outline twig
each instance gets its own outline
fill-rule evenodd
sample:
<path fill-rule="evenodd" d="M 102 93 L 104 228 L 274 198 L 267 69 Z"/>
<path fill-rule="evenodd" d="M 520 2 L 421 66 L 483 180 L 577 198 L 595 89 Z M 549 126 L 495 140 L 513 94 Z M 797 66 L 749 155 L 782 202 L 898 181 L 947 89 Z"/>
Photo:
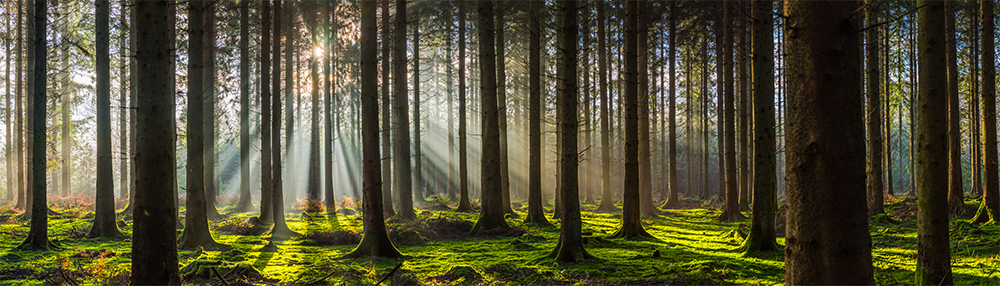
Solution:
<path fill-rule="evenodd" d="M 64 272 L 62 268 L 58 268 L 61 276 L 70 284 L 76 286 L 78 286 L 78 284 L 73 280 Z"/>
<path fill-rule="evenodd" d="M 228 286 L 229 284 L 219 273 L 216 267 L 212 267 L 210 268 L 212 271 L 223 284 L 223 285 Z"/>
<path fill-rule="evenodd" d="M 305 285 L 311 285 L 316 284 L 322 281 L 323 281 L 331 276 L 335 273 L 337 269 L 335 269 L 323 277 L 319 279 L 305 283 Z"/>
<path fill-rule="evenodd" d="M 379 285 L 383 282 L 389 277 L 397 271 L 403 264 L 402 262 L 398 264 L 389 272 L 375 284 L 376 286 Z"/>

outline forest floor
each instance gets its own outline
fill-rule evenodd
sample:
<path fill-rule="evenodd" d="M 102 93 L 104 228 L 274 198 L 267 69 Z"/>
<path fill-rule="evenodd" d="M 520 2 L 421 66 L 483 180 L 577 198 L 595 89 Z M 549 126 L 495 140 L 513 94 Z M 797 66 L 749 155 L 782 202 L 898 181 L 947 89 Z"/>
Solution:
<path fill-rule="evenodd" d="M 583 204 L 583 228 L 586 250 L 597 259 L 577 264 L 557 264 L 547 257 L 558 240 L 559 231 L 556 226 L 529 226 L 521 223 L 526 208 L 515 209 L 518 216 L 506 219 L 515 230 L 490 232 L 488 236 L 469 236 L 468 231 L 479 214 L 449 211 L 438 201 L 429 201 L 413 221 L 388 220 L 390 235 L 405 257 L 398 259 L 339 259 L 354 248 L 359 239 L 362 222 L 352 211 L 342 209 L 335 215 L 301 213 L 294 209 L 286 216 L 290 229 L 304 235 L 269 245 L 269 238 L 247 222 L 252 213 L 231 213 L 224 209 L 222 218 L 211 221 L 215 238 L 230 248 L 214 250 L 181 250 L 179 257 L 185 283 L 223 285 L 220 275 L 231 285 L 344 284 L 374 284 L 386 276 L 385 284 L 406 285 L 498 284 L 709 285 L 738 284 L 781 284 L 784 280 L 782 252 L 746 254 L 738 250 L 750 220 L 731 223 L 718 223 L 713 220 L 720 212 L 718 203 L 684 200 L 685 209 L 665 211 L 658 216 L 643 218 L 644 226 L 656 239 L 629 241 L 607 238 L 620 224 L 621 212 L 597 213 L 593 204 Z M 59 249 L 43 252 L 27 252 L 14 249 L 26 236 L 29 228 L 9 209 L 0 209 L 0 284 L 127 285 L 130 265 L 130 242 L 83 238 L 91 223 L 92 213 L 79 206 L 53 207 L 58 214 L 49 219 L 49 237 L 62 245 Z M 890 217 L 873 220 L 870 225 L 875 273 L 877 284 L 913 284 L 916 252 L 916 226 L 912 216 L 916 206 L 914 200 L 901 197 L 889 200 L 885 207 Z M 960 218 L 951 221 L 952 262 L 956 285 L 1000 285 L 1000 228 L 994 223 L 983 225 L 970 224 Z M 119 216 L 122 232 L 131 233 L 131 219 Z M 970 200 L 967 205 L 974 213 L 977 202 Z M 778 231 L 783 234 L 783 223 L 779 223 Z M 782 210 L 777 221 L 783 221 Z"/>

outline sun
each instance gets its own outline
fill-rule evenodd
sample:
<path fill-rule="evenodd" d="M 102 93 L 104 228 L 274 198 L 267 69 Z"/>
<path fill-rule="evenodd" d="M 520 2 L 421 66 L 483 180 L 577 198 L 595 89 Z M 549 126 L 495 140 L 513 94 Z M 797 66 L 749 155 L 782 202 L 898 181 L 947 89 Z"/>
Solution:
<path fill-rule="evenodd" d="M 322 46 L 315 46 L 312 51 L 314 59 L 315 58 L 322 58 L 325 52 Z"/>

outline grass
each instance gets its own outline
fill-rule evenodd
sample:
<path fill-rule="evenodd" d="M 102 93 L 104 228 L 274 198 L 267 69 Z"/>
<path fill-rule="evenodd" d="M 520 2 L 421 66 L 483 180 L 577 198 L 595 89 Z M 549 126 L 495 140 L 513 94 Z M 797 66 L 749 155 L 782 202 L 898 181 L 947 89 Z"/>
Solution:
<path fill-rule="evenodd" d="M 717 206 L 706 204 L 698 208 L 666 211 L 656 218 L 642 219 L 646 228 L 656 239 L 629 241 L 606 238 L 620 223 L 620 213 L 599 213 L 593 211 L 596 205 L 584 204 L 582 216 L 587 250 L 596 260 L 575 264 L 557 264 L 547 257 L 559 237 L 558 227 L 538 227 L 522 225 L 520 218 L 508 217 L 508 223 L 522 228 L 526 234 L 519 236 L 470 237 L 461 232 L 446 232 L 442 225 L 472 225 L 478 214 L 425 210 L 419 211 L 416 221 L 388 221 L 404 259 L 339 259 L 354 248 L 354 236 L 363 226 L 357 215 L 310 215 L 292 212 L 286 216 L 290 229 L 315 239 L 298 238 L 277 242 L 277 251 L 263 251 L 269 239 L 242 225 L 252 214 L 223 212 L 228 218 L 212 222 L 214 236 L 219 242 L 232 246 L 230 250 L 214 251 L 196 250 L 179 252 L 180 263 L 188 283 L 218 282 L 210 268 L 215 268 L 232 283 L 238 276 L 244 281 L 260 284 L 292 284 L 321 281 L 325 283 L 374 284 L 400 263 L 401 267 L 387 281 L 392 284 L 613 284 L 644 283 L 671 284 L 781 284 L 783 280 L 783 258 L 781 253 L 744 254 L 738 249 L 750 220 L 719 224 L 712 219 L 720 213 Z M 106 285 L 127 283 L 131 254 L 129 242 L 82 238 L 91 222 L 92 214 L 80 207 L 56 208 L 60 215 L 49 219 L 50 238 L 61 243 L 62 249 L 44 252 L 29 252 L 14 250 L 27 234 L 27 225 L 9 218 L 0 223 L 0 284 L 32 285 L 70 283 Z M 956 285 L 1000 284 L 1000 228 L 996 224 L 974 225 L 960 219 L 952 221 L 952 262 Z M 907 209 L 905 200 L 889 200 L 886 208 L 897 222 L 880 220 L 870 224 L 876 282 L 880 284 L 913 284 L 916 252 L 916 228 L 913 220 L 900 220 L 892 213 Z M 120 223 L 123 233 L 131 234 L 131 220 Z M 524 208 L 517 210 L 519 217 L 525 217 Z M 688 206 L 702 203 L 689 201 Z"/>

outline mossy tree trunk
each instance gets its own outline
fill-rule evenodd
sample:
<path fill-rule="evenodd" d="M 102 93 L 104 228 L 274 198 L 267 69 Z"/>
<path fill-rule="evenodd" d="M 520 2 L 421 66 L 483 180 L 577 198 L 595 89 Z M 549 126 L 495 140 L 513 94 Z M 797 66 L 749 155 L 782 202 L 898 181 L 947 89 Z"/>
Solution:
<path fill-rule="evenodd" d="M 529 115 L 529 173 L 528 196 L 528 212 L 524 223 L 550 224 L 543 212 L 543 200 L 541 187 L 542 181 L 542 154 L 543 143 L 541 129 L 542 121 L 542 110 L 541 77 L 542 67 L 540 59 L 541 48 L 541 10 L 543 2 L 539 0 L 529 1 L 529 45 L 528 49 Z"/>
<path fill-rule="evenodd" d="M 92 227 L 88 233 L 88 237 L 124 238 L 123 234 L 119 231 L 115 217 L 114 196 L 114 180 L 112 172 L 110 101 L 110 38 L 109 34 L 110 10 L 110 4 L 108 0 L 96 0 L 95 4 L 96 48 L 96 77 L 95 90 L 97 102 L 96 112 L 97 126 L 97 165 L 95 214 Z"/>
<path fill-rule="evenodd" d="M 918 143 L 916 170 L 918 174 L 916 183 L 918 200 L 917 221 L 917 260 L 915 285 L 952 285 L 951 259 L 950 255 L 948 206 L 949 168 L 947 163 L 949 158 L 948 133 L 948 74 L 941 71 L 947 71 L 946 32 L 944 1 L 934 1 L 920 0 L 917 6 L 922 8 L 917 13 L 919 62 L 918 81 L 919 79 L 917 113 Z M 994 141 L 992 154 L 995 169 L 995 142 Z M 983 11 L 992 11 L 992 7 L 984 6 Z"/>
<path fill-rule="evenodd" d="M 776 190 L 775 155 L 776 147 L 774 98 L 773 13 L 773 2 L 769 0 L 753 1 L 752 20 L 752 58 L 753 90 L 752 101 L 753 111 L 754 169 L 764 171 L 754 173 L 752 220 L 749 234 L 743 245 L 744 250 L 749 252 L 760 251 L 779 251 L 775 236 L 775 218 L 777 195 Z"/>
<path fill-rule="evenodd" d="M 504 218 L 503 193 L 501 182 L 501 161 L 500 136 L 497 98 L 497 65 L 495 49 L 494 18 L 494 6 L 493 1 L 478 1 L 478 14 L 479 48 L 480 86 L 481 90 L 480 97 L 482 112 L 481 121 L 482 125 L 481 194 L 481 215 L 472 229 L 473 233 L 483 230 L 499 228 L 510 228 Z"/>
<path fill-rule="evenodd" d="M 367 256 L 382 257 L 397 257 L 402 256 L 389 239 L 386 231 L 382 207 L 381 188 L 381 159 L 379 153 L 378 94 L 377 48 L 376 9 L 376 1 L 361 1 L 361 71 L 362 75 L 361 98 L 361 117 L 363 146 L 363 213 L 364 233 L 360 243 L 347 257 L 363 257 Z"/>
<path fill-rule="evenodd" d="M 624 54 L 625 66 L 625 82 L 624 93 L 625 115 L 625 167 L 622 215 L 622 226 L 611 236 L 616 238 L 632 239 L 640 237 L 652 237 L 642 226 L 640 218 L 639 141 L 638 110 L 639 102 L 638 81 L 637 77 L 639 56 L 637 52 L 638 44 L 638 14 L 639 7 L 645 1 L 627 1 L 626 5 Z"/>
<path fill-rule="evenodd" d="M 982 115 L 984 143 L 983 147 L 985 183 L 981 204 L 973 221 L 980 223 L 997 220 L 997 216 L 1000 215 L 1000 198 L 998 180 L 998 173 L 996 113 L 995 72 L 994 59 L 994 42 L 993 5 L 992 1 L 981 1 L 980 18 L 982 22 L 980 31 L 982 43 L 982 83 L 983 111 Z"/>
<path fill-rule="evenodd" d="M 883 151 L 881 122 L 882 118 L 880 89 L 882 82 L 879 67 L 879 27 L 873 27 L 865 31 L 867 45 L 866 52 L 866 69 L 867 79 L 866 83 L 867 113 L 868 120 L 867 125 L 869 146 L 867 156 L 867 204 L 869 217 L 885 213 L 883 203 Z M 868 26 L 875 25 L 878 20 L 878 5 L 872 0 L 866 0 L 865 18 Z"/>
<path fill-rule="evenodd" d="M 137 155 L 135 159 L 137 177 L 133 210 L 132 257 L 130 282 L 134 285 L 181 285 L 178 267 L 177 241 L 175 228 L 176 222 L 175 212 L 177 207 L 174 203 L 176 174 L 173 169 L 176 154 L 175 141 L 175 116 L 174 79 L 169 72 L 172 59 L 169 43 L 173 28 L 169 23 L 169 6 L 174 5 L 172 1 L 136 1 L 134 8 L 137 30 L 136 53 L 143 56 L 134 58 L 139 69 L 135 75 L 138 84 L 134 87 L 142 99 L 136 102 L 137 111 L 135 135 Z"/>
<path fill-rule="evenodd" d="M 788 37 L 785 43 L 788 78 L 787 168 L 787 205 L 785 263 L 785 283 L 795 285 L 818 284 L 871 285 L 875 282 L 872 267 L 871 243 L 868 231 L 865 182 L 865 137 L 863 117 L 864 108 L 861 87 L 861 65 L 859 23 L 856 18 L 857 2 L 827 1 L 784 2 L 787 18 L 785 28 Z M 835 69 L 824 69 L 831 66 L 839 66 Z"/>
<path fill-rule="evenodd" d="M 576 0 L 565 0 L 561 2 L 560 49 L 563 68 L 561 69 L 564 73 L 558 76 L 563 82 L 563 86 L 558 97 L 560 106 L 563 110 L 559 121 L 561 125 L 562 139 L 560 154 L 562 158 L 560 167 L 563 171 L 561 186 L 562 212 L 559 242 L 549 256 L 553 258 L 558 262 L 577 262 L 593 257 L 584 250 L 581 232 L 581 223 L 579 196 L 578 172 L 579 156 L 577 143 L 578 125 L 577 111 L 579 98 L 577 70 L 577 53 L 578 13 Z"/>

